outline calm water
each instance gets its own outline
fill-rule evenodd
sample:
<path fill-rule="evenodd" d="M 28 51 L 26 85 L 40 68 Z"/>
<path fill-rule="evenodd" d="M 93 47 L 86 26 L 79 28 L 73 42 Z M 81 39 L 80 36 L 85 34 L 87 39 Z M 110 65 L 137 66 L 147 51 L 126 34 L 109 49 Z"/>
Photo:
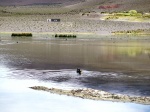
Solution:
<path fill-rule="evenodd" d="M 78 98 L 74 97 L 70 97 L 63 95 L 51 94 L 47 92 L 40 91 L 36 91 L 28 88 L 28 87 L 36 85 L 41 85 L 54 87 L 59 85 L 55 84 L 57 83 L 46 83 L 30 80 L 26 80 L 6 79 L 1 79 L 0 77 L 0 83 L 1 81 L 0 88 L 0 108 L 1 112 L 61 112 L 102 112 L 148 112 L 150 111 L 150 107 L 149 105 L 145 105 L 129 103 L 110 102 L 108 101 L 97 101 L 85 99 Z"/>
<path fill-rule="evenodd" d="M 135 41 L 135 40 L 131 42 L 127 41 L 113 41 L 98 39 L 79 39 L 69 40 L 60 39 L 62 40 L 52 39 L 40 39 L 42 40 L 34 39 L 17 39 L 9 39 L 0 41 L 0 64 L 1 70 L 7 69 L 7 75 L 0 74 L 0 77 L 4 77 L 20 79 L 35 79 L 40 81 L 49 82 L 54 82 L 54 83 L 70 85 L 74 87 L 88 87 L 98 89 L 100 89 L 114 93 L 120 93 L 132 95 L 150 96 L 150 46 L 149 42 L 145 41 Z M 82 68 L 82 74 L 80 77 L 76 72 L 76 68 Z"/>

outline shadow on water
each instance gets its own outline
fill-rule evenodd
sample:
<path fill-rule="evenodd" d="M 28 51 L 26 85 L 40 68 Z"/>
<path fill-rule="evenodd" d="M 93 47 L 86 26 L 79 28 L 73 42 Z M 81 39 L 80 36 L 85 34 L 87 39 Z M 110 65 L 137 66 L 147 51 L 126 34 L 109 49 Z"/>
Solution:
<path fill-rule="evenodd" d="M 63 84 L 67 86 L 79 87 L 88 88 L 98 89 L 106 91 L 113 93 L 119 93 L 131 95 L 146 96 L 150 96 L 150 87 L 149 89 L 150 84 L 149 82 L 150 78 L 148 75 L 144 75 L 146 76 L 136 74 L 136 76 L 132 75 L 134 74 L 129 74 L 110 72 L 106 72 L 90 71 L 82 70 L 82 74 L 80 76 L 77 72 L 76 74 L 76 69 L 70 69 L 52 70 L 46 70 L 28 69 L 13 69 L 8 72 L 8 76 L 6 77 L 21 79 L 36 79 L 42 81 L 51 83 L 52 82 L 59 84 Z"/>
<path fill-rule="evenodd" d="M 67 76 L 69 75 L 64 76 L 48 77 L 50 78 L 43 79 L 41 80 L 48 81 L 52 81 L 64 83 L 69 82 L 67 83 L 77 84 L 83 87 L 86 87 L 95 89 L 99 89 L 113 93 L 119 93 L 131 95 L 148 96 L 150 96 L 150 90 L 149 86 L 150 86 L 149 82 L 150 78 L 146 79 L 144 78 L 140 78 L 140 76 L 136 78 L 132 77 L 129 78 L 129 75 L 125 75 L 119 74 L 115 76 L 112 75 L 115 73 L 98 73 L 98 72 L 94 74 L 90 73 L 88 73 L 92 75 L 83 74 L 85 75 L 83 76 L 79 76 L 73 77 Z"/>

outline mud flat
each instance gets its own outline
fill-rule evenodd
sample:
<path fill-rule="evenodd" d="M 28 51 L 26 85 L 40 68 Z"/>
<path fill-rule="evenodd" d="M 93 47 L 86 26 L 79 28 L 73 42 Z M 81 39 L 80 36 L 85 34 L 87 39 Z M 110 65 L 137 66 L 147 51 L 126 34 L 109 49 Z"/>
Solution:
<path fill-rule="evenodd" d="M 42 86 L 34 86 L 29 88 L 36 90 L 40 90 L 56 94 L 71 96 L 78 97 L 85 99 L 100 100 L 112 101 L 119 102 L 129 102 L 143 104 L 149 105 L 150 103 L 150 97 L 145 97 L 135 96 L 131 96 L 118 94 L 114 94 L 99 90 L 92 89 L 88 88 L 82 89 L 78 89 L 66 90 L 55 88 L 49 88 Z"/>

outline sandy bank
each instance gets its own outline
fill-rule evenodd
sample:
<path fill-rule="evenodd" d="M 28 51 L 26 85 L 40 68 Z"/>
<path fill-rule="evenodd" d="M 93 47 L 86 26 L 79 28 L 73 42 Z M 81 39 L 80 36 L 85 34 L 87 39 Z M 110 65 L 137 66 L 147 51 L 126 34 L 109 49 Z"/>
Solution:
<path fill-rule="evenodd" d="M 41 86 L 33 86 L 35 87 L 30 87 L 31 89 L 38 90 L 46 91 L 52 93 L 63 95 L 78 97 L 85 99 L 100 100 L 112 101 L 119 102 L 130 102 L 144 104 L 148 104 L 149 106 L 150 102 L 150 97 L 135 97 L 126 95 L 116 94 L 112 94 L 104 91 L 91 89 L 90 88 L 84 89 L 80 89 L 66 90 L 54 88 L 49 88 Z"/>

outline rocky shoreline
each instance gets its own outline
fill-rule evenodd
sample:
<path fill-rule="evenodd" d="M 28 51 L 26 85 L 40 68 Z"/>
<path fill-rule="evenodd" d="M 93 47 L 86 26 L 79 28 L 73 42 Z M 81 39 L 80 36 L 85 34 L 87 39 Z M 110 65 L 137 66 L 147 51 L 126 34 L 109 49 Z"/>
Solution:
<path fill-rule="evenodd" d="M 99 90 L 91 89 L 92 88 L 78 89 L 66 90 L 55 88 L 49 88 L 42 86 L 34 86 L 29 88 L 36 90 L 40 90 L 56 94 L 63 95 L 78 97 L 85 99 L 98 100 L 112 101 L 117 102 L 129 102 L 142 104 L 149 105 L 150 103 L 150 97 L 143 97 L 137 96 L 139 97 L 126 95 L 118 94 L 114 94 Z"/>

